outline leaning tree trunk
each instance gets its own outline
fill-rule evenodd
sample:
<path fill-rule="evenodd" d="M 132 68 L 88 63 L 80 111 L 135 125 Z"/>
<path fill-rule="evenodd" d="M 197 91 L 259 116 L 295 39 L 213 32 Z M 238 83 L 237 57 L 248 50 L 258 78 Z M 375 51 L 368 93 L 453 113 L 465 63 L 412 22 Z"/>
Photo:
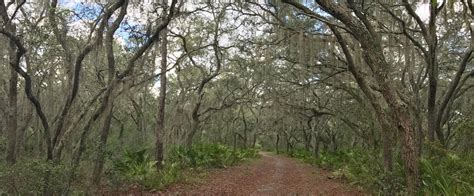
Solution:
<path fill-rule="evenodd" d="M 206 82 L 204 81 L 202 81 L 199 88 L 197 93 L 198 97 L 198 100 L 197 100 L 191 113 L 191 124 L 190 128 L 189 133 L 187 133 L 185 142 L 188 149 L 190 149 L 191 148 L 193 144 L 193 140 L 194 136 L 197 132 L 199 128 L 200 123 L 199 110 L 202 103 L 203 98 L 204 94 L 203 92 L 204 84 L 206 84 Z"/>
<path fill-rule="evenodd" d="M 97 153 L 92 176 L 92 185 L 97 186 L 99 189 L 100 185 L 103 168 L 105 161 L 105 155 L 107 142 L 111 125 L 111 122 L 113 114 L 113 97 L 109 97 L 109 104 L 106 112 L 104 118 L 104 120 L 100 136 L 99 147 L 98 145 Z"/>

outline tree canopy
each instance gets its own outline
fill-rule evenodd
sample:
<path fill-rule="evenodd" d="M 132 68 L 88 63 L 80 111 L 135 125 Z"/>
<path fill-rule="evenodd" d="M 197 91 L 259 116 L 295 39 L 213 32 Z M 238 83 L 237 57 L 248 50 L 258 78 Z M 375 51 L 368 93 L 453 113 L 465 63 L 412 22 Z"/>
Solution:
<path fill-rule="evenodd" d="M 381 176 L 380 183 L 390 188 L 381 191 L 387 194 L 404 193 L 413 195 L 419 192 L 442 194 L 430 188 L 428 160 L 460 165 L 459 172 L 472 171 L 474 139 L 474 68 L 473 63 L 474 4 L 470 1 L 437 0 L 425 1 L 392 0 L 342 1 L 323 0 L 309 1 L 288 0 L 217 2 L 212 1 L 192 2 L 179 0 L 143 1 L 116 0 L 112 1 L 45 1 L 11 0 L 0 2 L 0 154 L 4 157 L 0 163 L 0 169 L 13 172 L 0 172 L 0 192 L 24 194 L 33 190 L 43 194 L 66 194 L 114 181 L 114 163 L 124 159 L 124 152 L 144 152 L 135 156 L 151 160 L 157 171 L 166 170 L 176 148 L 191 149 L 197 144 L 207 143 L 227 145 L 234 149 L 259 149 L 280 152 L 304 151 L 320 161 L 323 154 L 357 150 L 372 158 Z M 450 193 L 465 194 L 474 193 L 473 177 L 455 177 L 449 187 L 463 186 Z M 27 181 L 27 174 L 36 176 Z"/>

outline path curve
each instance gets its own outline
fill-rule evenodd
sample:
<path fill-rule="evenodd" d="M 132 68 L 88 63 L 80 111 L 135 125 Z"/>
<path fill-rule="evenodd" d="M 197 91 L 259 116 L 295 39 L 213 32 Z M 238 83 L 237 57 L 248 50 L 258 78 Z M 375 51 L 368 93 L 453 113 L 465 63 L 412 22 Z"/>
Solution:
<path fill-rule="evenodd" d="M 352 195 L 366 195 L 363 191 L 339 180 L 328 179 L 330 172 L 305 164 L 300 161 L 280 155 L 274 155 L 269 153 L 263 152 L 260 159 L 237 166 L 231 167 L 224 169 L 211 170 L 206 179 L 199 183 L 187 184 L 177 184 L 170 187 L 162 193 L 168 195 L 193 195 L 197 194 L 212 195 Z"/>

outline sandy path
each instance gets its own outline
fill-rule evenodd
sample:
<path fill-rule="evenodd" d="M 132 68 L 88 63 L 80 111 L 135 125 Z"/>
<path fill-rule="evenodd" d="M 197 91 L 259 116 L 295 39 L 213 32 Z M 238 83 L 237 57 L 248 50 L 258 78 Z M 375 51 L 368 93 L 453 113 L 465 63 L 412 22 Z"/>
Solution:
<path fill-rule="evenodd" d="M 284 156 L 267 153 L 261 153 L 261 158 L 252 162 L 224 169 L 212 170 L 206 178 L 199 183 L 189 184 L 177 184 L 170 187 L 161 194 L 168 195 L 257 195 L 364 195 L 364 192 L 352 186 L 337 180 L 328 179 L 327 176 L 331 174 L 328 171 L 322 170 L 301 162 Z"/>

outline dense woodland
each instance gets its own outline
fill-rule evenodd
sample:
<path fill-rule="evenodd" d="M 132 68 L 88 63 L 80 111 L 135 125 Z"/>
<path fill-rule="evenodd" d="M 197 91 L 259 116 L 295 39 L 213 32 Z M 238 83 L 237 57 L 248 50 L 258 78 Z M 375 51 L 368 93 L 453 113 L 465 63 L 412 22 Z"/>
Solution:
<path fill-rule="evenodd" d="M 474 195 L 474 98 L 474 67 L 472 62 L 474 45 L 474 5 L 471 0 L 353 0 L 279 1 L 191 2 L 179 0 L 141 1 L 118 0 L 98 2 L 67 0 L 5 0 L 0 3 L 0 156 L 0 193 L 23 194 L 72 194 L 116 187 L 123 184 L 137 184 L 145 190 L 157 189 L 175 181 L 179 172 L 187 167 L 233 164 L 235 160 L 255 156 L 256 149 L 284 153 L 328 169 L 371 192 L 386 195 L 399 194 Z M 196 158 L 201 153 L 235 155 L 232 161 L 206 157 Z"/>

